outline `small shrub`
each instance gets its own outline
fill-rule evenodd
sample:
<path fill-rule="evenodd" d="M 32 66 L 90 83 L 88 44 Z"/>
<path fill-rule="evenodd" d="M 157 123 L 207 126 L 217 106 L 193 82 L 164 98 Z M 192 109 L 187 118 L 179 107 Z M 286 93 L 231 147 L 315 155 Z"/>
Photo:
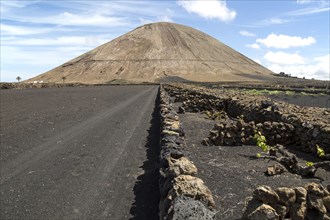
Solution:
<path fill-rule="evenodd" d="M 205 113 L 207 117 L 208 118 L 214 120 L 220 120 L 222 115 L 222 111 L 205 111 Z"/>
<path fill-rule="evenodd" d="M 290 96 L 296 95 L 295 94 L 295 92 L 291 91 L 285 91 L 285 95 Z"/>
<path fill-rule="evenodd" d="M 281 91 L 277 90 L 272 90 L 268 91 L 268 94 L 271 95 L 278 95 L 282 93 Z"/>
<path fill-rule="evenodd" d="M 309 167 L 314 166 L 314 163 L 309 161 L 306 161 L 306 166 Z"/>
<path fill-rule="evenodd" d="M 266 141 L 266 137 L 264 135 L 263 136 L 261 132 L 256 130 L 254 135 L 254 139 L 256 143 L 257 146 L 262 149 L 262 151 L 266 152 L 270 150 L 270 146 L 268 145 L 267 145 Z"/>
<path fill-rule="evenodd" d="M 318 145 L 316 143 L 317 155 L 320 157 L 324 157 L 325 155 L 324 149 Z"/>

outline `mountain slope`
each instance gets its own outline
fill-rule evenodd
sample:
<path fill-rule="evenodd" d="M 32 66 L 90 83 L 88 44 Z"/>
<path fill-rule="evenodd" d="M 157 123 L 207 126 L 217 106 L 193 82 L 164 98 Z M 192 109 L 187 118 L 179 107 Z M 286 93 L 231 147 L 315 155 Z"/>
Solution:
<path fill-rule="evenodd" d="M 137 28 L 66 63 L 56 68 L 29 80 L 29 81 L 42 80 L 45 82 L 61 82 L 64 76 L 67 82 L 98 83 L 103 83 L 115 80 L 124 80 L 137 82 L 148 81 L 158 81 L 164 78 L 170 77 L 174 78 L 176 77 L 194 81 L 229 81 L 254 80 L 267 79 L 272 72 L 269 70 L 210 36 L 202 32 L 192 28 L 178 24 L 162 22 L 145 25 Z"/>

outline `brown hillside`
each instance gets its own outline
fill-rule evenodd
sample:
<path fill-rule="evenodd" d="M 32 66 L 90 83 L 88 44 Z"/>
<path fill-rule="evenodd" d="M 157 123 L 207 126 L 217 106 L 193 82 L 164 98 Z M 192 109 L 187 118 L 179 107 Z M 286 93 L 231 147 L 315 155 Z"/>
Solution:
<path fill-rule="evenodd" d="M 193 28 L 173 23 L 160 22 L 145 25 L 137 28 L 66 63 L 27 81 L 41 80 L 45 82 L 62 82 L 62 77 L 66 77 L 66 82 L 97 83 L 104 83 L 116 80 L 121 80 L 139 82 L 146 81 L 153 82 L 168 79 L 182 79 L 205 82 L 226 81 L 263 80 L 271 77 L 271 71 L 208 35 Z"/>

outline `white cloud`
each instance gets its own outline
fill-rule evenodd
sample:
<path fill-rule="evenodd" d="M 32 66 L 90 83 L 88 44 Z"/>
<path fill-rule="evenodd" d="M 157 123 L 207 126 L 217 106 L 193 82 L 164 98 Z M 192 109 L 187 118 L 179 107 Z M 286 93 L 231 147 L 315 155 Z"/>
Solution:
<path fill-rule="evenodd" d="M 258 21 L 253 23 L 249 25 L 243 25 L 246 27 L 254 28 L 258 27 L 257 28 L 269 26 L 274 25 L 282 24 L 290 22 L 290 20 L 276 17 L 272 18 L 269 18 Z"/>
<path fill-rule="evenodd" d="M 304 4 L 313 2 L 313 0 L 297 0 L 295 1 L 299 4 Z"/>
<path fill-rule="evenodd" d="M 327 64 L 327 66 L 328 68 L 326 69 L 330 69 L 329 64 L 330 66 L 330 55 L 328 54 L 323 56 L 317 57 L 316 58 L 315 56 L 314 61 L 316 61 L 323 64 Z"/>
<path fill-rule="evenodd" d="M 109 26 L 107 27 L 120 26 L 129 25 L 127 18 L 123 17 L 108 16 L 101 14 L 94 13 L 90 14 L 86 13 L 87 14 L 76 14 L 65 12 L 60 14 L 51 16 L 40 17 L 26 16 L 16 16 L 12 19 L 38 24 L 48 24 L 66 26 Z"/>
<path fill-rule="evenodd" d="M 40 34 L 47 33 L 55 29 L 51 28 L 36 28 L 19 26 L 15 26 L 3 24 L 0 24 L 1 32 L 2 35 L 23 35 Z"/>
<path fill-rule="evenodd" d="M 302 16 L 315 14 L 325 12 L 330 11 L 330 7 L 326 6 L 322 6 L 320 7 L 313 7 L 301 9 L 293 11 L 291 11 L 285 14 L 287 14 L 287 16 Z"/>
<path fill-rule="evenodd" d="M 82 15 L 77 15 L 66 12 L 64 13 L 53 17 L 45 18 L 45 22 L 63 25 L 77 25 L 98 26 L 114 26 L 123 25 L 127 24 L 127 20 L 126 22 L 125 19 L 117 17 L 108 17 L 98 14 L 88 15 L 90 16 Z"/>
<path fill-rule="evenodd" d="M 256 63 L 261 64 L 262 64 L 260 60 L 258 59 L 253 59 Z"/>
<path fill-rule="evenodd" d="M 169 17 L 165 15 L 165 16 L 158 17 L 155 19 L 154 20 L 141 18 L 139 19 L 141 24 L 142 25 L 150 23 L 159 22 L 173 22 L 173 20 Z"/>
<path fill-rule="evenodd" d="M 250 48 L 256 49 L 260 49 L 260 46 L 258 44 L 254 43 L 252 44 L 247 44 L 246 46 Z"/>
<path fill-rule="evenodd" d="M 316 41 L 315 38 L 311 37 L 312 36 L 305 38 L 295 36 L 281 35 L 271 34 L 266 37 L 267 38 L 261 39 L 257 39 L 256 42 L 260 43 L 266 46 L 267 47 L 280 48 L 284 49 L 292 47 L 299 47 L 308 46 L 313 44 L 317 42 Z"/>
<path fill-rule="evenodd" d="M 30 1 L 12 0 L 8 1 L 9 0 L 5 1 L 1 1 L 0 3 L 1 7 L 16 8 L 24 8 L 29 5 L 37 2 L 39 1 Z"/>
<path fill-rule="evenodd" d="M 322 80 L 329 80 L 330 78 L 330 55 L 328 54 L 323 56 L 322 56 L 314 58 L 315 59 L 310 60 L 303 58 L 304 62 L 303 64 L 291 62 L 290 64 L 289 62 L 280 64 L 281 63 L 270 63 L 267 67 L 274 72 L 278 73 L 283 72 L 290 75 L 300 77 L 300 78 L 304 77 L 308 79 L 313 79 L 311 78 Z"/>
<path fill-rule="evenodd" d="M 23 9 L 29 5 L 35 3 L 35 1 L 26 1 L 8 0 L 1 0 L 0 3 L 1 20 L 2 18 L 3 20 L 3 14 L 6 13 L 10 12 L 17 9 Z"/>
<path fill-rule="evenodd" d="M 178 1 L 178 4 L 184 8 L 184 9 L 190 13 L 195 13 L 204 18 L 209 19 L 218 19 L 224 22 L 228 22 L 234 20 L 237 14 L 236 11 L 229 9 L 226 4 L 226 1 L 222 0 L 198 0 L 192 1 L 184 0 L 182 1 Z"/>
<path fill-rule="evenodd" d="M 273 24 L 282 24 L 288 22 L 287 20 L 279 18 L 271 18 L 265 21 L 268 23 Z"/>
<path fill-rule="evenodd" d="M 263 58 L 269 62 L 277 64 L 303 64 L 305 63 L 305 59 L 297 53 L 292 54 L 279 51 L 280 52 L 267 52 Z"/>
<path fill-rule="evenodd" d="M 167 13 L 172 15 L 173 13 L 174 15 L 174 10 L 170 9 L 171 8 L 166 8 L 166 11 Z"/>
<path fill-rule="evenodd" d="M 239 31 L 240 35 L 248 37 L 255 37 L 256 35 L 256 34 L 246 31 L 240 31 L 240 33 Z"/>
<path fill-rule="evenodd" d="M 314 3 L 322 6 L 327 5 L 329 5 L 329 0 L 297 0 L 295 1 L 299 4 L 307 4 Z"/>
<path fill-rule="evenodd" d="M 293 22 L 297 20 L 292 18 L 295 17 L 306 16 L 310 15 L 328 12 L 330 11 L 329 2 L 329 0 L 301 0 L 299 4 L 314 3 L 313 6 L 303 8 L 296 10 L 286 12 L 278 15 L 278 17 L 269 18 L 247 25 L 243 25 L 246 27 L 254 28 L 259 27 L 263 27 L 272 25 L 276 25 Z"/>
<path fill-rule="evenodd" d="M 111 40 L 111 39 L 125 33 L 138 25 L 139 21 L 138 18 L 151 19 L 152 22 L 159 21 L 173 22 L 172 18 L 178 17 L 174 10 L 175 6 L 178 7 L 175 2 L 161 1 L 155 3 L 148 1 L 97 1 L 64 1 L 60 4 L 56 1 L 28 1 L 0 0 L 1 6 L 1 54 L 5 54 L 1 58 L 1 81 L 15 80 L 17 72 L 25 79 L 46 71 L 83 53 Z M 15 74 L 14 78 L 11 74 Z"/>
<path fill-rule="evenodd" d="M 50 1 L 40 0 L 36 1 L 28 0 L 32 4 L 26 5 L 27 9 L 20 10 L 12 7 L 10 11 L 1 15 L 2 19 L 19 22 L 24 22 L 28 25 L 28 23 L 39 24 L 49 24 L 65 26 L 67 25 L 80 27 L 83 26 L 87 27 L 91 26 L 96 27 L 117 27 L 119 26 L 128 30 L 136 26 L 138 17 L 155 20 L 153 19 L 166 15 L 169 17 L 175 17 L 177 15 L 172 8 L 176 5 L 175 2 L 163 1 L 151 2 L 153 1 L 74 1 L 70 0 L 62 1 L 60 5 L 57 1 Z M 6 3 L 14 0 L 5 0 Z M 1 4 L 4 1 L 0 0 Z M 27 2 L 25 1 L 17 1 L 20 2 Z"/>
<path fill-rule="evenodd" d="M 51 38 L 3 38 L 1 42 L 8 46 L 97 46 L 110 40 L 108 39 L 100 39 L 99 37 L 93 36 L 88 36 L 84 37 L 80 36 L 63 36 L 65 37 Z"/>
<path fill-rule="evenodd" d="M 173 22 L 173 20 L 169 17 L 165 15 L 166 16 L 163 16 L 159 17 L 159 21 L 169 22 Z"/>
<path fill-rule="evenodd" d="M 139 18 L 141 26 L 142 25 L 150 23 L 153 23 L 154 21 L 149 19 Z"/>
<path fill-rule="evenodd" d="M 35 47 L 27 47 L 5 46 L 1 46 L 1 54 L 7 54 L 1 57 L 1 81 L 6 82 L 15 81 L 15 78 L 19 75 L 24 80 L 32 77 L 47 71 L 72 59 L 86 52 L 92 48 L 85 46 L 86 47 L 78 46 L 67 46 L 50 48 L 38 49 L 36 51 Z"/>
<path fill-rule="evenodd" d="M 66 47 L 57 47 L 50 50 L 36 50 L 32 47 L 33 48 L 23 48 L 12 46 L 1 46 L 1 53 L 7 55 L 2 58 L 5 65 L 1 65 L 2 68 L 6 68 L 6 66 L 13 65 L 17 65 L 17 61 L 19 61 L 21 65 L 40 66 L 41 62 L 44 66 L 48 66 L 48 69 L 52 68 L 57 65 L 59 65 L 89 50 L 91 48 L 87 47 L 74 46 Z M 61 56 L 57 55 L 61 53 Z"/>
<path fill-rule="evenodd" d="M 49 38 L 40 38 L 38 39 L 32 38 L 24 39 L 26 38 L 9 37 L 1 38 L 1 54 L 7 55 L 1 57 L 1 81 L 15 81 L 15 77 L 19 75 L 24 79 L 30 78 L 51 69 L 88 51 L 101 44 L 111 40 L 111 37 L 101 36 L 89 36 L 85 37 L 75 36 L 65 36 L 67 37 Z M 19 60 L 19 65 L 16 64 Z"/>

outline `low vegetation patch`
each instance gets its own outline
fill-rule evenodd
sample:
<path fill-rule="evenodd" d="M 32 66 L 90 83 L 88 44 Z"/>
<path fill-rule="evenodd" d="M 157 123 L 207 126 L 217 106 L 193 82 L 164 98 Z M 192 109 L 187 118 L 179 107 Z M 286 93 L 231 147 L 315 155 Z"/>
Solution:
<path fill-rule="evenodd" d="M 269 96 L 276 96 L 280 95 L 291 96 L 313 96 L 311 97 L 320 96 L 326 96 L 327 94 L 320 92 L 322 93 L 315 93 L 302 91 L 282 90 L 276 90 L 258 89 L 242 89 L 242 91 L 248 94 L 262 96 L 264 95 Z"/>

